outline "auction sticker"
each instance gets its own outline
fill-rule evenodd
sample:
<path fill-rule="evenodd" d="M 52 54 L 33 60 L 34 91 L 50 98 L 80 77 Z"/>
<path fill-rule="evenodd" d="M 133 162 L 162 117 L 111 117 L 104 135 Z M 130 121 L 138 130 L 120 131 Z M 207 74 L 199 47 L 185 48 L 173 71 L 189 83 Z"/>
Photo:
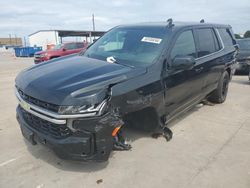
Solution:
<path fill-rule="evenodd" d="M 141 41 L 143 42 L 147 42 L 156 44 L 160 44 L 162 40 L 163 39 L 158 38 L 148 37 L 143 37 Z"/>

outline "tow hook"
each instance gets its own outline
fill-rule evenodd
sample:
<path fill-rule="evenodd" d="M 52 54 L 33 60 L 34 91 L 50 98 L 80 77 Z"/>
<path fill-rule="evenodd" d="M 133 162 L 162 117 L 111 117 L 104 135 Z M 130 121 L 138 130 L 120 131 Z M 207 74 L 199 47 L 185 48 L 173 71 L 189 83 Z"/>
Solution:
<path fill-rule="evenodd" d="M 165 141 L 170 141 L 172 139 L 173 133 L 167 126 L 162 127 L 162 130 L 159 132 L 154 133 L 151 135 L 153 139 L 154 138 L 157 139 L 157 138 L 162 136 L 163 137 L 167 140 Z"/>

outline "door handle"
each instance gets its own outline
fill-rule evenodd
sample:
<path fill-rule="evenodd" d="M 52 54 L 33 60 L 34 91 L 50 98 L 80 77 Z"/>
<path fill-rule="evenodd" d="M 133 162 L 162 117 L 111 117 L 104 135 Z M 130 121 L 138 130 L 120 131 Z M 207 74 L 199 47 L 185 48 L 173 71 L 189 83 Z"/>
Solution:
<path fill-rule="evenodd" d="M 199 73 L 205 68 L 201 67 L 196 69 L 195 68 L 195 72 Z"/>

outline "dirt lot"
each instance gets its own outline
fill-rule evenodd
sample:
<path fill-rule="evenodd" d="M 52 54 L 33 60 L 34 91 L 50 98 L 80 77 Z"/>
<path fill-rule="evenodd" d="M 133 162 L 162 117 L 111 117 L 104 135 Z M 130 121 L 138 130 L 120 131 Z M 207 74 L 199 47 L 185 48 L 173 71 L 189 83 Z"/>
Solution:
<path fill-rule="evenodd" d="M 170 142 L 166 142 L 164 138 L 153 139 L 147 134 L 130 130 L 128 135 L 132 142 L 133 151 L 113 152 L 109 162 L 103 163 L 84 163 L 65 161 L 58 158 L 48 149 L 40 145 L 36 146 L 32 146 L 23 139 L 17 122 L 15 118 L 15 113 L 16 101 L 13 88 L 15 76 L 23 69 L 32 65 L 32 59 L 26 58 L 21 58 L 17 59 L 10 55 L 1 53 L 0 56 L 0 101 L 1 105 L 0 112 L 0 187 L 26 187 L 35 187 L 39 188 L 46 187 L 92 187 L 127 188 L 134 187 L 139 188 L 164 187 L 193 187 L 202 188 L 207 187 L 220 188 L 250 188 L 250 85 L 246 76 L 234 77 L 230 86 L 228 99 L 224 104 L 212 106 L 198 106 L 188 113 L 171 123 L 171 128 L 174 134 L 173 138 Z"/>

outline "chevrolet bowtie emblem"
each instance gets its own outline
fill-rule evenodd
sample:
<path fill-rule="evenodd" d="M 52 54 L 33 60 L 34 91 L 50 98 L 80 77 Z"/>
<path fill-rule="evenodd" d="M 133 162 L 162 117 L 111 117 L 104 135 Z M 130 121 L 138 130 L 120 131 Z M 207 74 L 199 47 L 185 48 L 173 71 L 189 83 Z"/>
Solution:
<path fill-rule="evenodd" d="M 20 104 L 23 109 L 28 111 L 29 109 L 30 111 L 30 105 L 24 101 L 20 101 Z"/>

